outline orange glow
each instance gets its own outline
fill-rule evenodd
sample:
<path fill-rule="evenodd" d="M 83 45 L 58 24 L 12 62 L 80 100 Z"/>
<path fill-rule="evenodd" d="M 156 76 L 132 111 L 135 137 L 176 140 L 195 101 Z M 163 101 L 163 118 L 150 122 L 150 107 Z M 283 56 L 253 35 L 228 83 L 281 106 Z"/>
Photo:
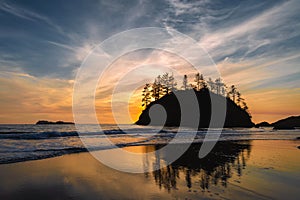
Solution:
<path fill-rule="evenodd" d="M 65 80 L 45 77 L 39 78 L 26 74 L 11 72 L 3 72 L 0 77 L 0 93 L 1 99 L 0 107 L 1 111 L 0 116 L 0 123 L 34 123 L 38 120 L 44 119 L 54 121 L 60 120 L 67 121 L 73 121 L 72 106 L 72 96 L 74 80 Z M 253 118 L 253 122 L 257 123 L 263 121 L 273 122 L 292 115 L 299 115 L 300 111 L 300 88 L 269 87 L 261 88 L 257 87 L 260 82 L 275 75 L 271 73 L 264 68 L 269 64 L 259 65 L 254 68 L 246 69 L 254 63 L 230 63 L 227 61 L 219 64 L 218 65 L 222 78 L 227 85 L 235 84 L 246 100 Z M 106 79 L 101 89 L 97 90 L 96 99 L 96 110 L 99 122 L 112 124 L 115 123 L 111 108 L 112 94 L 114 90 L 111 84 L 121 80 L 116 79 L 127 71 L 119 66 L 128 66 L 132 69 L 141 62 L 138 58 L 134 58 L 126 59 L 126 57 L 116 61 L 111 68 L 105 74 Z M 133 123 L 137 120 L 142 110 L 141 103 L 142 84 L 133 91 L 127 91 L 126 84 L 118 94 L 117 99 L 121 101 L 116 103 L 117 108 L 126 108 L 126 111 L 117 113 L 121 123 Z M 159 59 L 164 66 L 174 66 L 183 73 L 188 74 L 185 61 L 178 61 L 172 55 L 160 52 L 153 55 L 155 58 L 143 62 L 147 63 L 152 63 L 155 59 Z M 165 69 L 160 69 L 155 72 L 156 68 L 151 68 L 149 75 L 150 77 Z M 123 70 L 115 72 L 113 66 L 117 66 Z M 140 73 L 149 73 L 144 71 L 135 71 L 137 78 Z M 124 99 L 122 91 L 130 97 L 128 100 Z M 177 78 L 178 86 L 181 87 L 181 80 Z M 189 81 L 192 82 L 192 75 L 189 75 Z M 131 79 L 125 77 L 125 83 L 130 84 L 126 81 Z M 148 82 L 154 81 L 149 78 Z"/>

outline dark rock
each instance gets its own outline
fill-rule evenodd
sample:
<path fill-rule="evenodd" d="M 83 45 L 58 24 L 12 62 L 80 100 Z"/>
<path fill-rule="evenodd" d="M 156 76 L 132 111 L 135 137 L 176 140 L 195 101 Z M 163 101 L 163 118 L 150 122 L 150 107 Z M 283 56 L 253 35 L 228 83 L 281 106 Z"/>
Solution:
<path fill-rule="evenodd" d="M 45 120 L 38 120 L 40 121 L 36 122 L 36 125 L 53 124 L 55 125 L 56 124 L 75 124 L 73 122 L 69 122 L 59 121 L 54 122 Z"/>
<path fill-rule="evenodd" d="M 264 122 L 259 123 L 255 125 L 256 128 L 263 127 L 272 127 L 272 124 L 269 123 L 264 121 Z"/>
<path fill-rule="evenodd" d="M 233 101 L 228 98 L 212 93 L 207 90 L 196 91 L 192 90 L 185 90 L 183 91 L 177 91 L 176 95 L 172 93 L 164 96 L 148 105 L 146 109 L 142 112 L 136 124 L 139 125 L 148 125 L 151 123 L 151 125 L 162 125 L 160 124 L 153 124 L 153 121 L 155 122 L 155 119 L 150 120 L 149 111 L 151 107 L 155 105 L 159 105 L 163 106 L 166 112 L 167 116 L 164 126 L 193 126 L 192 122 L 194 119 L 192 113 L 199 108 L 200 114 L 200 119 L 198 124 L 198 128 L 205 128 L 209 127 L 211 118 L 211 95 L 217 103 L 217 106 L 222 106 L 225 102 L 227 105 L 224 127 L 252 127 L 255 125 L 251 120 L 251 116 L 244 110 L 240 107 L 236 105 Z M 192 116 L 185 116 L 181 121 L 181 109 L 177 97 L 181 98 L 185 103 L 189 104 L 187 97 L 191 92 L 195 92 L 198 100 L 198 104 L 189 105 L 188 109 Z"/>
<path fill-rule="evenodd" d="M 300 116 L 293 116 L 286 118 L 278 121 L 272 124 L 274 127 L 274 129 L 295 129 L 296 127 L 300 127 Z"/>

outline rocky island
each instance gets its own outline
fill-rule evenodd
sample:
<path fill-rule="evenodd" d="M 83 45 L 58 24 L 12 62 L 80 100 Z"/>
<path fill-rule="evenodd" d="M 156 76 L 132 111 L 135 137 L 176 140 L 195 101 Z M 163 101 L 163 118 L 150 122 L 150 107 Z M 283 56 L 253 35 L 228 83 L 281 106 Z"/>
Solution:
<path fill-rule="evenodd" d="M 151 121 L 149 112 L 154 105 L 159 105 L 164 108 L 167 116 L 164 126 L 186 126 L 188 127 L 192 125 L 189 122 L 194 120 L 192 118 L 181 121 L 181 109 L 177 97 L 181 99 L 186 99 L 189 93 L 194 92 L 198 103 L 194 105 L 190 105 L 192 109 L 199 107 L 200 117 L 198 128 L 208 128 L 210 124 L 212 109 L 211 98 L 220 103 L 225 102 L 226 104 L 226 115 L 224 125 L 224 127 L 252 127 L 255 125 L 251 120 L 251 116 L 248 110 L 248 108 L 241 95 L 237 90 L 235 86 L 231 86 L 227 92 L 225 86 L 219 77 L 215 82 L 210 79 L 206 81 L 201 74 L 196 74 L 195 79 L 196 84 L 187 84 L 187 76 L 185 75 L 183 79 L 183 86 L 181 90 L 179 90 L 174 87 L 176 84 L 173 77 L 167 73 L 162 76 L 158 76 L 153 84 L 146 84 L 143 91 L 143 106 L 145 107 L 136 123 L 138 125 L 157 125 Z M 153 97 L 155 101 L 152 101 Z M 155 122 L 155 119 L 151 120 Z"/>
<path fill-rule="evenodd" d="M 291 116 L 277 121 L 273 123 L 263 122 L 257 124 L 254 126 L 258 128 L 261 127 L 273 127 L 273 129 L 292 129 L 299 128 L 300 126 L 300 116 Z"/>
<path fill-rule="evenodd" d="M 38 120 L 40 121 L 36 122 L 36 125 L 43 125 L 47 124 L 54 125 L 69 124 L 75 124 L 73 122 L 69 122 L 59 121 L 54 122 L 45 120 Z"/>

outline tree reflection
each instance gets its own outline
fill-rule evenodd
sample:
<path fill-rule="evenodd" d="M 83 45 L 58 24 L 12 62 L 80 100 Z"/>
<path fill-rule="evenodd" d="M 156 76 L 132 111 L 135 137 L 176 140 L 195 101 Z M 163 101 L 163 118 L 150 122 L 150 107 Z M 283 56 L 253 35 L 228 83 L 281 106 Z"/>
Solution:
<path fill-rule="evenodd" d="M 235 172 L 238 176 L 242 176 L 242 171 L 246 166 L 246 162 L 249 158 L 251 149 L 250 141 L 232 141 L 230 142 L 218 142 L 210 153 L 204 159 L 199 159 L 198 155 L 201 144 L 194 144 L 177 160 L 168 166 L 159 170 L 153 172 L 154 179 L 159 188 L 164 188 L 169 191 L 178 189 L 177 184 L 178 180 L 185 178 L 186 186 L 190 191 L 193 185 L 194 184 L 198 184 L 193 187 L 199 187 L 203 190 L 208 190 L 211 184 L 216 185 L 220 184 L 225 187 L 227 187 L 228 180 Z M 156 154 L 155 165 L 160 165 L 161 160 L 162 161 L 168 162 L 167 152 L 164 156 Z M 158 145 L 154 148 L 159 149 L 162 147 Z"/>

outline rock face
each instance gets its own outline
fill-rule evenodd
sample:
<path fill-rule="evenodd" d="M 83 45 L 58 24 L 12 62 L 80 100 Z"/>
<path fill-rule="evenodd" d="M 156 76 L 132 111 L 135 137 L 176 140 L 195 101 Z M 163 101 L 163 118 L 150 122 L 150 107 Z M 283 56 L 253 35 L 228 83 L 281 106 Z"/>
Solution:
<path fill-rule="evenodd" d="M 166 95 L 159 99 L 149 104 L 145 110 L 141 114 L 138 121 L 135 123 L 138 125 L 150 125 L 179 126 L 191 126 L 195 127 L 191 121 L 195 121 L 194 115 L 192 114 L 194 110 L 200 110 L 200 118 L 199 123 L 197 120 L 198 128 L 206 128 L 210 126 L 211 114 L 211 96 L 216 103 L 217 107 L 223 103 L 224 105 L 227 104 L 226 115 L 224 127 L 252 127 L 255 125 L 251 120 L 251 116 L 244 110 L 238 106 L 231 100 L 220 95 L 215 94 L 211 93 L 207 90 L 195 91 L 193 90 L 177 91 L 176 93 L 176 97 L 173 93 Z M 166 119 L 164 124 L 155 123 L 155 119 L 150 120 L 149 111 L 153 105 L 159 105 L 164 107 L 166 114 Z M 197 99 L 197 103 L 192 104 L 188 106 L 189 111 L 183 111 L 186 113 L 190 112 L 191 116 L 186 114 L 182 118 L 180 105 L 177 99 L 178 96 L 185 104 L 190 104 L 187 100 L 190 92 L 195 92 Z M 217 127 L 221 128 L 217 124 L 216 128 Z M 152 110 L 151 112 L 156 112 Z M 216 113 L 218 114 L 218 109 Z M 221 110 L 220 113 L 221 116 Z"/>
<path fill-rule="evenodd" d="M 51 124 L 75 124 L 73 122 L 69 122 L 59 121 L 54 122 L 45 120 L 38 120 L 40 121 L 36 122 L 36 125 Z"/>
<path fill-rule="evenodd" d="M 300 127 L 300 116 L 293 116 L 286 118 L 278 121 L 272 124 L 274 127 L 274 129 L 295 129 L 296 127 Z"/>

